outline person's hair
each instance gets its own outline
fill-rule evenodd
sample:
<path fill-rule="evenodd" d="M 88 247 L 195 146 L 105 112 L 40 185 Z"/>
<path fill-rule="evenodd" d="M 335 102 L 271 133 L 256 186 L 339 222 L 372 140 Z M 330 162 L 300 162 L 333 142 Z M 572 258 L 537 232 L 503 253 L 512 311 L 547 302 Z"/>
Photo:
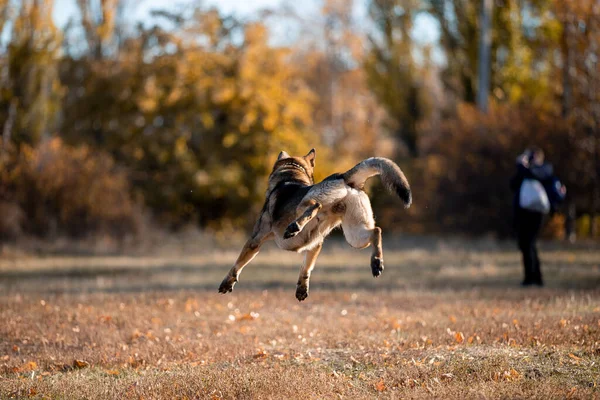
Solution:
<path fill-rule="evenodd" d="M 544 152 L 540 147 L 534 146 L 530 146 L 528 149 L 529 159 L 530 161 L 534 159 L 535 155 L 541 155 L 542 157 L 544 156 Z"/>

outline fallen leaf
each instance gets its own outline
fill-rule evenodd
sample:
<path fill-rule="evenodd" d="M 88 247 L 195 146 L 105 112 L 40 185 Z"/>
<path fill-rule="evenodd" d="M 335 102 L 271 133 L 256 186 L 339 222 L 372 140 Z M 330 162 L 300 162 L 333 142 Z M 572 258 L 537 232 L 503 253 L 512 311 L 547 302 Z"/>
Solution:
<path fill-rule="evenodd" d="M 251 313 L 244 314 L 239 317 L 236 318 L 239 320 L 253 320 L 257 318 L 258 318 L 259 314 L 254 312 L 249 312 Z"/>
<path fill-rule="evenodd" d="M 36 362 L 32 361 L 28 362 L 21 368 L 21 370 L 26 371 L 33 371 L 38 369 L 38 366 Z"/>
<path fill-rule="evenodd" d="M 457 343 L 463 343 L 464 339 L 464 336 L 462 332 L 457 332 L 455 335 L 455 339 Z"/>
<path fill-rule="evenodd" d="M 562 319 L 559 321 L 559 325 L 562 327 L 565 327 L 567 325 L 568 321 L 564 319 Z"/>
<path fill-rule="evenodd" d="M 106 373 L 113 376 L 116 376 L 120 374 L 120 371 L 115 369 L 111 370 L 107 370 Z"/>
<path fill-rule="evenodd" d="M 442 380 L 450 380 L 455 377 L 454 376 L 452 373 L 446 373 L 441 375 Z"/>
<path fill-rule="evenodd" d="M 263 359 L 267 357 L 268 355 L 266 351 L 262 350 L 261 350 L 252 357 L 255 359 Z"/>
<path fill-rule="evenodd" d="M 381 379 L 375 384 L 375 390 L 379 392 L 382 392 L 386 390 L 386 387 L 383 378 L 379 378 Z"/>
<path fill-rule="evenodd" d="M 98 319 L 100 322 L 109 323 L 111 320 L 112 322 L 112 316 L 108 315 L 103 315 L 98 318 Z"/>
<path fill-rule="evenodd" d="M 74 368 L 76 368 L 80 369 L 89 367 L 91 365 L 87 362 L 82 360 L 74 360 L 73 365 Z"/>

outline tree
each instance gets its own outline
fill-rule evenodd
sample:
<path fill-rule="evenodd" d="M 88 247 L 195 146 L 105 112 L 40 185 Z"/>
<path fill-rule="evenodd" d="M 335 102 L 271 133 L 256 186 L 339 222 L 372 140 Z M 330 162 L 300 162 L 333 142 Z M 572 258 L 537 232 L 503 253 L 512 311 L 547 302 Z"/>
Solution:
<path fill-rule="evenodd" d="M 376 31 L 369 35 L 370 53 L 365 62 L 364 67 L 368 76 L 368 82 L 374 93 L 387 110 L 395 125 L 395 135 L 399 141 L 405 145 L 410 155 L 415 157 L 418 153 L 418 123 L 427 113 L 426 98 L 419 74 L 419 70 L 415 60 L 415 48 L 411 35 L 415 15 L 418 11 L 417 2 L 413 0 L 373 0 L 369 6 L 369 14 L 376 27 Z"/>
<path fill-rule="evenodd" d="M 58 66 L 61 35 L 52 21 L 51 12 L 53 4 L 52 0 L 26 0 L 20 2 L 16 7 L 8 37 L 4 83 L 0 91 L 0 126 L 5 127 L 5 133 L 12 130 L 11 141 L 18 145 L 22 143 L 37 144 L 41 138 L 52 134 L 57 125 L 63 91 L 58 75 Z M 5 16 L 7 4 L 5 2 L 0 10 Z"/>

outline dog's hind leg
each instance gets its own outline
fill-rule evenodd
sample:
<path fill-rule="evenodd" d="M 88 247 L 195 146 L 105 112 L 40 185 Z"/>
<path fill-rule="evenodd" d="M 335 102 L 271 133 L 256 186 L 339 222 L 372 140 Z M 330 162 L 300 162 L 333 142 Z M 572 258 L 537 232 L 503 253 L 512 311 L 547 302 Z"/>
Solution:
<path fill-rule="evenodd" d="M 372 232 L 371 241 L 373 246 L 373 250 L 371 258 L 371 267 L 373 276 L 376 277 L 380 276 L 384 268 L 383 260 L 382 243 L 382 230 L 378 227 L 374 227 Z"/>
<path fill-rule="evenodd" d="M 345 198 L 346 211 L 342 221 L 342 228 L 347 242 L 353 247 L 363 249 L 373 244 L 373 249 L 371 257 L 371 267 L 373 276 L 378 277 L 382 272 L 384 268 L 383 260 L 381 228 L 375 226 L 373 215 L 368 197 L 363 191 Z"/>
<path fill-rule="evenodd" d="M 310 276 L 313 268 L 314 268 L 317 258 L 322 248 L 322 243 L 320 243 L 312 249 L 306 251 L 303 265 L 300 272 L 298 282 L 297 284 L 296 297 L 299 301 L 303 301 L 308 297 Z"/>
<path fill-rule="evenodd" d="M 220 293 L 224 293 L 231 292 L 236 282 L 237 282 L 242 269 L 258 254 L 260 247 L 264 242 L 272 238 L 273 234 L 270 230 L 266 232 L 266 227 L 262 228 L 260 226 L 246 243 L 243 248 L 234 265 L 230 270 L 220 285 L 219 290 Z"/>

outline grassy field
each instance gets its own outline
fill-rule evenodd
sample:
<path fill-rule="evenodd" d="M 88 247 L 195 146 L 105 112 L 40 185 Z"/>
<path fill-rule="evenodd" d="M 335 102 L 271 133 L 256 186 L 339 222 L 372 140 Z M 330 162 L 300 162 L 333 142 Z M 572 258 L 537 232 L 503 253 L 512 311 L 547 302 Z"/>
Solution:
<path fill-rule="evenodd" d="M 310 298 L 299 304 L 294 297 L 300 255 L 268 249 L 246 268 L 232 295 L 219 295 L 216 290 L 236 254 L 228 251 L 214 251 L 188 257 L 8 257 L 0 261 L 0 398 L 120 399 L 323 398 L 600 398 L 600 250 L 547 247 L 543 253 L 546 288 L 521 289 L 519 255 L 509 246 L 468 246 L 456 243 L 415 246 L 389 241 L 385 245 L 386 270 L 378 280 L 370 276 L 369 253 L 330 243 L 320 258 L 312 277 Z"/>

